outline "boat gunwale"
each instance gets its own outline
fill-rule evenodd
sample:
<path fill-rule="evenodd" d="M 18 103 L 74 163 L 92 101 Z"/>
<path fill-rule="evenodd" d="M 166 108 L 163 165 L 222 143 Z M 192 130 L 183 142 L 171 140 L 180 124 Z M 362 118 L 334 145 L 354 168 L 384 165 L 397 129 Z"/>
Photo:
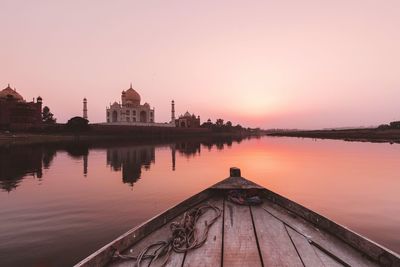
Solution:
<path fill-rule="evenodd" d="M 288 213 L 298 216 L 318 229 L 320 229 L 337 238 L 369 258 L 374 262 L 376 262 L 385 266 L 400 266 L 400 255 L 393 251 L 352 230 L 347 227 L 309 209 L 302 205 L 274 192 L 264 187 L 261 191 L 263 196 L 271 202 L 279 206 L 288 211 Z"/>

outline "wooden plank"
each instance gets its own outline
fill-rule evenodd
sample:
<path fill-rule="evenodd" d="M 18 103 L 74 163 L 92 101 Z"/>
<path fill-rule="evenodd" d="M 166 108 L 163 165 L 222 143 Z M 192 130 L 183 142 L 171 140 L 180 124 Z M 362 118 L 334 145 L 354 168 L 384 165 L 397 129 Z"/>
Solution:
<path fill-rule="evenodd" d="M 313 247 L 306 238 L 302 235 L 293 230 L 292 228 L 285 226 L 285 227 L 289 234 L 293 243 L 295 246 L 297 251 L 300 256 L 305 267 L 320 267 L 324 266 L 323 262 L 321 260 L 317 255 Z"/>
<path fill-rule="evenodd" d="M 283 223 L 268 213 L 260 206 L 252 206 L 251 209 L 253 216 L 254 224 L 261 254 L 264 266 L 285 266 L 302 267 L 303 265 L 301 260 L 289 236 Z"/>
<path fill-rule="evenodd" d="M 241 206 L 225 201 L 224 214 L 223 258 L 223 266 L 246 266 L 253 267 L 262 266 L 257 244 L 256 236 L 255 235 L 249 207 L 247 206 Z"/>
<path fill-rule="evenodd" d="M 314 227 L 313 225 L 285 209 L 266 200 L 262 205 L 262 208 L 269 212 L 272 215 L 291 227 L 296 231 L 307 237 L 310 240 L 330 253 L 336 256 L 350 266 L 377 266 L 379 265 L 364 257 L 362 253 L 356 250 L 336 237 L 324 231 Z"/>
<path fill-rule="evenodd" d="M 214 194 L 212 190 L 207 189 L 185 200 L 174 207 L 169 209 L 129 231 L 103 247 L 75 265 L 75 267 L 99 267 L 104 266 L 110 262 L 115 250 L 123 251 L 140 241 L 140 240 L 161 227 L 174 218 L 195 205 L 210 198 Z"/>
<path fill-rule="evenodd" d="M 308 209 L 301 205 L 286 198 L 267 189 L 260 191 L 267 199 L 302 218 L 333 236 L 341 240 L 345 243 L 371 258 L 380 265 L 387 266 L 400 266 L 400 255 L 382 246 L 335 222 L 330 220 L 319 214 L 313 211 Z"/>
<path fill-rule="evenodd" d="M 208 237 L 204 245 L 199 248 L 187 252 L 184 261 L 184 266 L 196 267 L 217 266 L 221 266 L 222 248 L 222 238 L 223 218 L 223 214 L 217 219 L 217 220 L 211 227 L 208 233 Z M 198 233 L 203 233 L 205 226 L 205 222 L 210 222 L 215 216 L 215 212 L 209 211 L 199 219 L 197 226 L 199 226 L 197 229 Z M 222 197 L 220 198 L 207 201 L 211 204 L 221 209 L 223 213 L 223 201 Z"/>
<path fill-rule="evenodd" d="M 341 264 L 334 259 L 330 257 L 330 256 L 323 252 L 319 249 L 315 247 L 314 248 L 315 252 L 322 261 L 324 265 L 324 266 L 329 267 L 343 267 L 345 266 Z"/>

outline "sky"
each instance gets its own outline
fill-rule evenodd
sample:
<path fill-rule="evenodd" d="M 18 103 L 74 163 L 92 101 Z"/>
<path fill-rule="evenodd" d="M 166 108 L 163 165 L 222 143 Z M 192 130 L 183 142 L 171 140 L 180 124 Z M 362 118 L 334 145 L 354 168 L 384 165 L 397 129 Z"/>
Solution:
<path fill-rule="evenodd" d="M 82 98 L 88 98 L 89 122 L 105 122 L 106 105 L 120 100 L 122 90 L 128 89 L 131 82 L 142 98 L 142 102 L 148 102 L 155 110 L 156 122 L 170 121 L 170 101 L 175 99 L 176 113 L 181 114 L 187 111 L 200 115 L 202 120 L 222 118 L 246 126 L 267 128 L 317 128 L 377 125 L 400 119 L 400 0 L 347 0 L 325 1 L 319 0 L 267 1 L 208 0 L 196 1 L 74 0 L 0 0 L 0 88 L 4 88 L 9 84 L 28 100 L 40 95 L 60 123 L 74 116 L 82 116 Z"/>

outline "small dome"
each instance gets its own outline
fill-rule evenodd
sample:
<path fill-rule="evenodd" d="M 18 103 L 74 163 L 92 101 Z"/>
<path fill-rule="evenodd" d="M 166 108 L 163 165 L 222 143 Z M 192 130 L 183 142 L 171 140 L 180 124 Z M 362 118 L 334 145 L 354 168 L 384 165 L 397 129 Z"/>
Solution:
<path fill-rule="evenodd" d="M 119 107 L 120 106 L 116 101 L 110 106 L 112 107 L 116 108 L 114 107 Z"/>
<path fill-rule="evenodd" d="M 8 99 L 10 98 L 19 101 L 24 101 L 23 97 L 18 93 L 10 87 L 10 85 L 9 84 L 6 88 L 1 91 L 0 92 L 0 98 L 4 98 Z"/>
<path fill-rule="evenodd" d="M 183 115 L 186 117 L 190 117 L 191 115 L 188 111 Z"/>
<path fill-rule="evenodd" d="M 146 107 L 150 107 L 149 103 L 146 102 L 144 105 Z"/>

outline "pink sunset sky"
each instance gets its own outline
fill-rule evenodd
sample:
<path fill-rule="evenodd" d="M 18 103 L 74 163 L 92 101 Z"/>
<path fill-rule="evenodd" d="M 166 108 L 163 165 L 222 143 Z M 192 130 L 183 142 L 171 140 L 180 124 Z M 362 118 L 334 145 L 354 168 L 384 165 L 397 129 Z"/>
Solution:
<path fill-rule="evenodd" d="M 118 0 L 112 1 L 0 0 L 0 85 L 2 90 L 9 83 L 28 100 L 40 95 L 60 122 L 65 122 L 73 116 L 82 115 L 82 98 L 87 97 L 90 122 L 105 122 L 105 107 L 111 102 L 120 101 L 121 91 L 129 88 L 130 82 L 141 95 L 143 101 L 156 108 L 156 122 L 170 121 L 170 100 L 175 99 L 177 113 L 193 112 L 201 116 L 202 120 L 222 118 L 247 126 L 267 128 L 314 128 L 376 125 L 400 119 L 400 1 L 392 0 L 280 1 L 207 1 L 151 1 Z"/>

